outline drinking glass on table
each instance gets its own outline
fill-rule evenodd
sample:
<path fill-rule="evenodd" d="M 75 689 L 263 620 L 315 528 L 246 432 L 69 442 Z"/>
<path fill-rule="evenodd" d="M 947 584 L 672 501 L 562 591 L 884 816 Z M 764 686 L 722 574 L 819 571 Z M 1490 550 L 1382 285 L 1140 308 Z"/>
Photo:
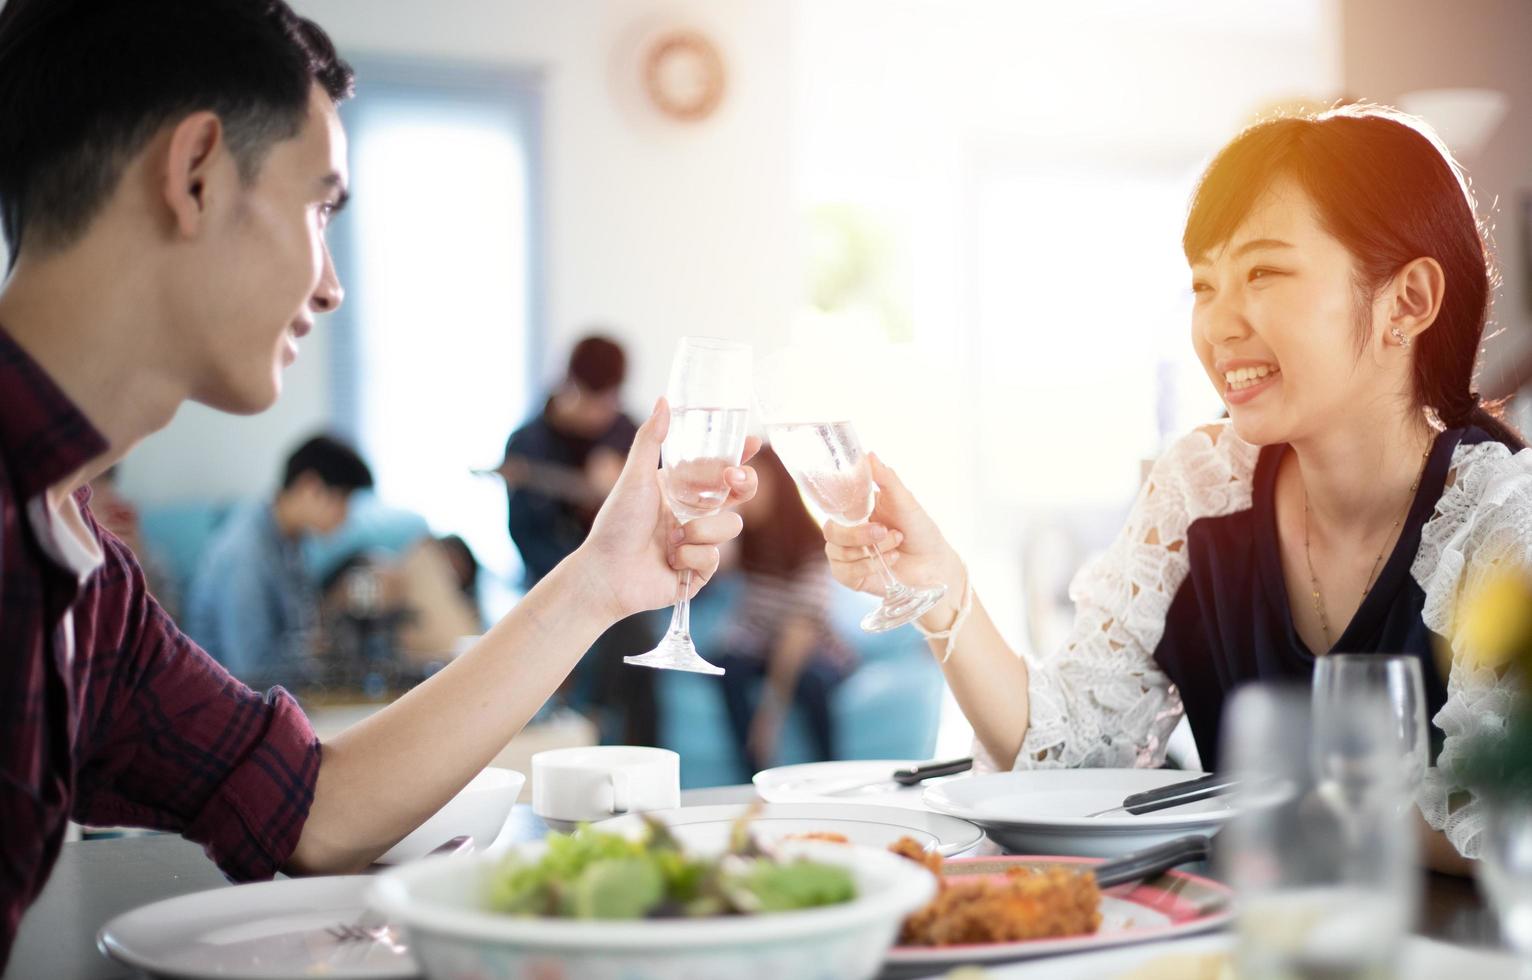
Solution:
<path fill-rule="evenodd" d="M 1514 793 L 1496 797 L 1487 797 L 1482 802 L 1485 811 L 1484 826 L 1481 834 L 1479 860 L 1475 865 L 1476 876 L 1498 917 L 1502 939 L 1523 961 L 1522 977 L 1532 976 L 1532 799 Z"/>
<path fill-rule="evenodd" d="M 1358 698 L 1379 699 L 1387 716 L 1388 740 L 1380 747 L 1386 764 L 1395 765 L 1407 806 L 1411 804 L 1424 776 L 1429 754 L 1429 730 L 1426 714 L 1422 669 L 1418 657 L 1406 655 L 1362 654 L 1332 654 L 1318 658 L 1313 681 L 1316 751 L 1326 752 L 1325 744 L 1333 735 L 1344 736 L 1344 716 L 1353 710 Z"/>
<path fill-rule="evenodd" d="M 840 379 L 827 376 L 822 363 L 806 351 L 790 349 L 768 357 L 757 377 L 757 398 L 771 445 L 804 495 L 831 520 L 848 527 L 868 522 L 874 508 L 876 491 L 869 462 L 849 416 L 847 391 Z M 861 619 L 861 629 L 870 632 L 888 631 L 911 622 L 932 608 L 946 594 L 946 584 L 914 589 L 895 578 L 878 548 L 866 549 L 875 560 L 884 589 L 884 602 Z"/>
<path fill-rule="evenodd" d="M 731 494 L 724 474 L 740 464 L 746 440 L 751 392 L 751 348 L 747 345 L 706 337 L 682 337 L 672 363 L 667 394 L 671 413 L 670 426 L 662 446 L 661 484 L 668 504 L 680 524 L 717 513 Z M 725 672 L 704 660 L 697 652 L 689 632 L 690 569 L 679 573 L 677 599 L 668 631 L 656 648 L 642 655 L 624 657 L 626 663 L 650 667 L 716 674 Z"/>
<path fill-rule="evenodd" d="M 1255 684 L 1240 690 L 1226 707 L 1220 768 L 1232 771 L 1242 782 L 1233 800 L 1239 814 L 1220 837 L 1218 860 L 1238 894 L 1238 976 L 1260 980 L 1300 977 L 1368 978 L 1393 976 L 1398 952 L 1413 919 L 1418 888 L 1417 843 L 1399 765 L 1379 766 L 1394 753 L 1389 716 L 1382 699 L 1365 693 L 1346 696 L 1347 713 L 1330 716 L 1328 733 L 1320 735 L 1312 687 Z"/>

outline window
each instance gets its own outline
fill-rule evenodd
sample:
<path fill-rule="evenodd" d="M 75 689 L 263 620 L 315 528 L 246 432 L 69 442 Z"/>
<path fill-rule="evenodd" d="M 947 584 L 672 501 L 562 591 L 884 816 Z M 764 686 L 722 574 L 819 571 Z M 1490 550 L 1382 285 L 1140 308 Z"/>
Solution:
<path fill-rule="evenodd" d="M 487 569 L 509 577 L 520 570 L 506 531 L 505 494 L 500 481 L 471 475 L 470 468 L 496 465 L 511 428 L 528 413 L 539 336 L 538 92 L 534 80 L 512 75 L 414 67 L 367 66 L 365 87 L 342 109 L 349 136 L 353 205 L 331 234 L 337 265 L 348 294 L 333 341 L 332 416 L 372 463 L 383 500 L 423 514 L 436 533 L 460 533 Z"/>

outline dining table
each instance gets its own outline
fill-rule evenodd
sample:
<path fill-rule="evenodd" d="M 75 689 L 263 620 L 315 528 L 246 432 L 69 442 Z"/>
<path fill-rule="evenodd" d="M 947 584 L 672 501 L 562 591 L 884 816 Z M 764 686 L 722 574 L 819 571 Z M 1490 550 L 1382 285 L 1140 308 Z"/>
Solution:
<path fill-rule="evenodd" d="M 145 976 L 141 972 L 106 957 L 97 949 L 97 934 L 110 919 L 143 905 L 185 894 L 231 886 L 198 845 L 170 833 L 67 842 L 41 895 L 23 917 L 3 980 L 36 980 L 62 978 L 73 980 L 115 980 Z M 1502 948 L 1498 924 L 1474 880 L 1429 872 L 1425 874 L 1415 932 L 1424 937 L 1473 948 Z M 526 804 L 516 804 L 497 843 L 516 844 L 540 840 L 550 829 Z M 758 797 L 749 784 L 682 791 L 682 807 L 749 803 Z M 977 846 L 999 854 L 999 849 L 987 841 Z"/>

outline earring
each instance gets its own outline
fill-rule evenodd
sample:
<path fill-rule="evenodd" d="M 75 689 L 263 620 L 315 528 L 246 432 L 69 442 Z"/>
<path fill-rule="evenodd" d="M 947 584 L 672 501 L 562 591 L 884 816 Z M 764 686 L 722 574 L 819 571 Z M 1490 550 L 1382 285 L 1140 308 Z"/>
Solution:
<path fill-rule="evenodd" d="M 1398 326 L 1391 327 L 1391 335 L 1401 348 L 1408 349 L 1411 343 L 1411 338 Z"/>

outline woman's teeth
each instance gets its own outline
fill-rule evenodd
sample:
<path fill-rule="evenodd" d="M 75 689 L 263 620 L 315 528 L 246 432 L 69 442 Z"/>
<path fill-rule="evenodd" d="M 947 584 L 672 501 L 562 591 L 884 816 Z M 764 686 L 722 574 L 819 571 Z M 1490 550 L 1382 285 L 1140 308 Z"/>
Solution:
<path fill-rule="evenodd" d="M 1252 386 L 1264 380 L 1269 376 L 1281 373 L 1280 369 L 1274 366 L 1263 365 L 1254 367 L 1246 367 L 1225 372 L 1225 379 L 1230 390 L 1238 390 Z"/>

